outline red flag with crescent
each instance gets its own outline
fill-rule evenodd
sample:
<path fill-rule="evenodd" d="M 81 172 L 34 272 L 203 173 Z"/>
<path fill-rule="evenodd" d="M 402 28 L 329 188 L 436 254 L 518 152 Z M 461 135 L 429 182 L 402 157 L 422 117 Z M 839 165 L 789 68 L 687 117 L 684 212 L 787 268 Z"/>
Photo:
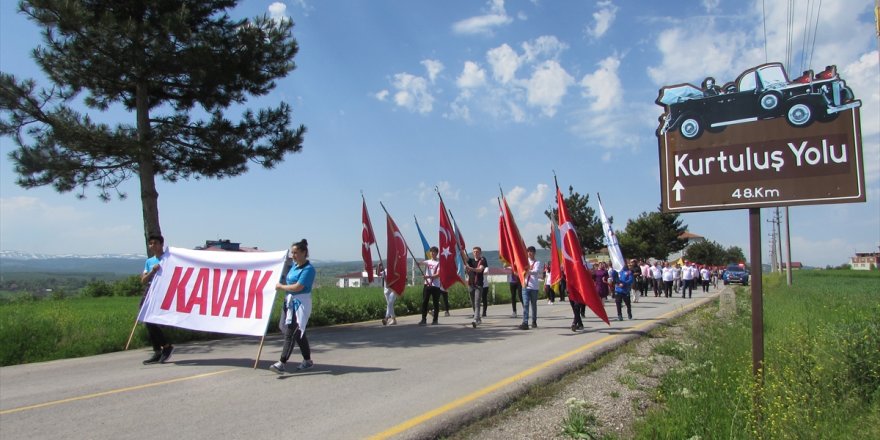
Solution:
<path fill-rule="evenodd" d="M 605 309 L 596 289 L 591 274 L 584 264 L 583 254 L 579 240 L 558 185 L 557 187 L 557 195 L 559 226 L 559 236 L 561 240 L 562 262 L 567 282 L 567 289 L 578 302 L 587 306 L 601 319 L 606 323 L 610 325 Z"/>
<path fill-rule="evenodd" d="M 407 264 L 407 245 L 399 229 L 390 215 L 387 215 L 387 252 L 386 285 L 398 295 L 402 295 L 406 286 Z"/>
<path fill-rule="evenodd" d="M 362 206 L 362 256 L 364 264 L 364 269 L 368 275 L 368 280 L 371 284 L 374 278 L 371 251 L 371 246 L 376 242 L 368 211 L 364 199 Z"/>
<path fill-rule="evenodd" d="M 451 286 L 457 282 L 465 284 L 459 276 L 457 272 L 456 257 L 457 237 L 453 231 L 452 224 L 449 219 L 444 203 L 441 198 L 440 205 L 440 211 L 439 248 L 440 252 L 439 259 L 439 279 L 443 290 L 448 290 Z"/>

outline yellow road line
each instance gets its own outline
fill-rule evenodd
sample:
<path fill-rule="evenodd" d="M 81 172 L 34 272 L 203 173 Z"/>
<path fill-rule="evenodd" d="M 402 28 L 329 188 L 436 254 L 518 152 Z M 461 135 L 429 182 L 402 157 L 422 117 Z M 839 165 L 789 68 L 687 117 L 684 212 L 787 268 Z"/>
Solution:
<path fill-rule="evenodd" d="M 12 413 L 52 406 L 76 401 L 89 399 L 111 395 L 130 391 L 134 391 L 183 381 L 207 377 L 234 371 L 237 369 L 228 369 L 219 371 L 173 379 L 130 387 L 115 389 L 97 393 L 74 397 L 53 401 L 32 405 L 9 409 L 0 411 L 0 415 L 4 415 Z"/>
<path fill-rule="evenodd" d="M 405 421 L 384 431 L 367 438 L 374 440 L 386 439 L 401 433 L 457 408 L 522 379 L 526 378 L 542 370 L 613 339 L 624 336 L 619 334 L 609 335 L 570 351 L 486 387 L 441 406 Z M 646 321 L 632 327 L 625 328 L 620 330 L 638 330 L 651 324 L 665 319 L 669 316 L 688 310 L 702 304 L 705 301 L 697 301 L 686 306 L 677 308 L 658 317 Z"/>

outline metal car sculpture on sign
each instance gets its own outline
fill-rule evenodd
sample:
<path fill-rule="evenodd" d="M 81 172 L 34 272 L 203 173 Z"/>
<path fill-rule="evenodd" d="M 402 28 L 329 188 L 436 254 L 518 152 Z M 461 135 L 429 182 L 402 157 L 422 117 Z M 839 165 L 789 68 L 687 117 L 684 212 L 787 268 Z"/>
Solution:
<path fill-rule="evenodd" d="M 745 71 L 734 81 L 718 87 L 713 77 L 706 77 L 700 89 L 690 84 L 681 84 L 662 88 L 656 101 L 658 105 L 664 106 L 666 110 L 660 119 L 659 135 L 677 130 L 686 140 L 698 139 L 704 131 L 721 132 L 725 126 L 784 116 L 790 125 L 797 127 L 806 127 L 815 121 L 824 122 L 832 121 L 844 110 L 860 107 L 861 101 L 855 99 L 852 91 L 837 74 L 836 66 L 830 66 L 815 76 L 810 69 L 794 80 L 789 79 L 782 64 L 774 62 L 760 65 Z"/>

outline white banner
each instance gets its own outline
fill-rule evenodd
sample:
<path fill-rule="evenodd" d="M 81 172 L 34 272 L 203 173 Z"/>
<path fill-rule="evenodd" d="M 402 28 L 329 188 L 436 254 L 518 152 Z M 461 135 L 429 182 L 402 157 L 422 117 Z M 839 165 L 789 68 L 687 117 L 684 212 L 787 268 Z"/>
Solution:
<path fill-rule="evenodd" d="M 172 247 L 161 256 L 160 268 L 153 279 L 146 299 L 138 317 L 139 321 L 203 331 L 259 336 L 264 336 L 276 292 L 275 285 L 279 280 L 287 252 L 237 252 L 203 251 Z"/>
<path fill-rule="evenodd" d="M 597 192 L 597 197 L 600 213 L 600 217 L 602 224 L 605 237 L 606 238 L 605 243 L 608 249 L 610 258 L 612 262 L 612 266 L 616 271 L 620 271 L 626 263 L 624 259 L 616 236 L 614 233 L 610 223 L 607 218 L 600 198 Z"/>

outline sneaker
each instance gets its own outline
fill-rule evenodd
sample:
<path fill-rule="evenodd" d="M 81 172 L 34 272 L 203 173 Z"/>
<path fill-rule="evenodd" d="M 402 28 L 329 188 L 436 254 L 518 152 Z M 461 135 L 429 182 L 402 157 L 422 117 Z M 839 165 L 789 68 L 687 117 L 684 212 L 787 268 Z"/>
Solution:
<path fill-rule="evenodd" d="M 524 330 L 528 330 L 529 328 L 528 324 L 527 323 L 523 323 L 517 327 L 519 328 L 517 329 Z"/>
<path fill-rule="evenodd" d="M 572 332 L 576 332 L 577 330 L 577 325 L 573 324 L 571 326 L 571 330 Z"/>
<path fill-rule="evenodd" d="M 450 315 L 450 314 L 447 310 L 444 315 L 444 316 L 449 317 Z"/>
<path fill-rule="evenodd" d="M 580 330 L 584 329 L 584 325 L 582 324 L 578 324 L 577 327 L 578 330 Z"/>
<path fill-rule="evenodd" d="M 174 349 L 173 345 L 169 345 L 165 347 L 161 350 L 161 355 L 158 361 L 159 363 L 163 363 L 167 362 L 170 358 L 174 350 Z"/>
<path fill-rule="evenodd" d="M 278 361 L 269 367 L 270 370 L 278 374 L 282 374 L 285 373 L 285 366 L 283 362 Z"/>
<path fill-rule="evenodd" d="M 633 319 L 632 314 L 629 314 L 628 317 L 629 320 L 632 320 Z"/>
<path fill-rule="evenodd" d="M 482 317 L 487 317 L 487 314 L 484 312 L 482 315 Z"/>
<path fill-rule="evenodd" d="M 426 320 L 422 320 L 417 324 L 420 326 L 426 326 L 427 324 Z"/>
<path fill-rule="evenodd" d="M 438 321 L 437 320 L 433 320 L 431 323 L 431 325 L 438 325 Z"/>
<path fill-rule="evenodd" d="M 519 315 L 515 312 L 511 314 L 510 317 L 513 318 L 517 318 L 518 316 Z"/>
<path fill-rule="evenodd" d="M 382 322 L 383 326 L 387 325 L 388 323 L 388 319 L 386 318 L 382 318 Z"/>
<path fill-rule="evenodd" d="M 618 316 L 618 321 L 623 321 L 623 317 L 622 316 Z"/>
<path fill-rule="evenodd" d="M 397 323 L 396 317 L 392 317 L 390 320 L 389 324 L 392 325 L 396 325 Z"/>
<path fill-rule="evenodd" d="M 478 323 L 476 322 L 478 321 L 472 321 L 472 323 L 471 323 L 473 328 L 477 328 Z"/>
<path fill-rule="evenodd" d="M 535 329 L 533 328 L 537 328 L 537 326 L 536 322 L 532 322 L 531 327 L 531 328 Z"/>
<path fill-rule="evenodd" d="M 313 367 L 314 364 L 312 360 L 304 360 L 301 364 L 297 366 L 296 370 L 298 371 L 302 371 L 307 370 Z"/>
<path fill-rule="evenodd" d="M 553 305 L 554 304 L 553 301 L 548 300 L 547 304 L 549 305 Z"/>
<path fill-rule="evenodd" d="M 157 351 L 155 351 L 151 357 L 143 361 L 143 364 L 146 365 L 151 364 L 158 363 L 160 359 L 162 354 L 161 350 Z"/>

